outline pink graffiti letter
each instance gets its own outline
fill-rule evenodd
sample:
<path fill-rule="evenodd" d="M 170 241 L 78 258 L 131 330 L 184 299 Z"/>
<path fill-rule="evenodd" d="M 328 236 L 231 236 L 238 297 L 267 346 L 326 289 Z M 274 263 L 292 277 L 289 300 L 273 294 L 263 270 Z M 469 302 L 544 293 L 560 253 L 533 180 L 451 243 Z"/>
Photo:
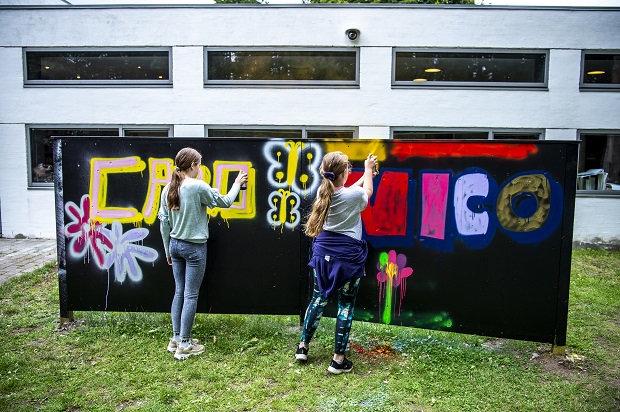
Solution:
<path fill-rule="evenodd" d="M 423 173 L 421 181 L 422 204 L 421 213 L 421 222 L 420 235 L 423 236 L 443 240 L 445 236 L 446 215 L 450 175 L 447 173 Z"/>

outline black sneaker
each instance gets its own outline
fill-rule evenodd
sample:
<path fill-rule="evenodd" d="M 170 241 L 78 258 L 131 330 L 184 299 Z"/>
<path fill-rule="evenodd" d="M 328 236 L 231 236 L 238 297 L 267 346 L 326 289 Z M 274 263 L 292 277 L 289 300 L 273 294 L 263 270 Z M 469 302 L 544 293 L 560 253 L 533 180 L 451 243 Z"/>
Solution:
<path fill-rule="evenodd" d="M 347 359 L 345 357 L 342 362 L 343 363 L 339 363 L 334 360 L 332 360 L 330 365 L 328 369 L 328 372 L 334 374 L 338 374 L 351 372 L 353 368 L 353 363 Z"/>
<path fill-rule="evenodd" d="M 307 355 L 308 353 L 308 348 L 302 347 L 298 347 L 298 348 L 295 355 L 296 360 L 305 361 L 307 361 L 308 357 Z"/>

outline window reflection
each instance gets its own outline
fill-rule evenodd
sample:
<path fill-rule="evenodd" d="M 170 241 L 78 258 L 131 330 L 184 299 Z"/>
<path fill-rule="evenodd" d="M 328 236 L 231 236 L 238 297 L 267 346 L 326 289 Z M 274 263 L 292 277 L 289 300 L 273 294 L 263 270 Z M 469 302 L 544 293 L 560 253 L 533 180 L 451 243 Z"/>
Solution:
<path fill-rule="evenodd" d="M 435 132 L 421 131 L 393 131 L 393 139 L 416 139 L 420 140 L 431 139 L 449 139 L 447 140 L 458 139 L 486 140 L 490 137 L 487 131 L 478 131 L 466 132 L 462 131 L 454 132 L 445 132 L 439 131 Z"/>
<path fill-rule="evenodd" d="M 229 137 L 241 137 L 264 138 L 298 139 L 302 138 L 302 130 L 272 129 L 234 129 L 208 128 L 208 137 L 220 137 L 224 138 Z"/>
<path fill-rule="evenodd" d="M 169 128 L 160 128 L 124 129 L 116 127 L 112 128 L 41 128 L 31 127 L 29 131 L 30 166 L 30 184 L 33 186 L 50 186 L 53 182 L 54 169 L 53 158 L 53 137 L 69 137 L 73 136 L 82 137 L 119 136 L 122 130 L 123 136 L 159 137 L 167 137 L 169 134 Z"/>
<path fill-rule="evenodd" d="M 53 136 L 118 136 L 118 129 L 41 129 L 31 128 L 29 132 L 30 138 L 31 183 L 35 184 L 40 183 L 52 183 L 54 174 L 53 159 Z"/>
<path fill-rule="evenodd" d="M 255 129 L 249 128 L 209 128 L 207 131 L 207 137 L 239 137 L 262 138 L 300 139 L 306 138 L 321 139 L 350 139 L 354 137 L 354 131 L 350 130 L 334 129 L 308 130 L 304 128 L 296 129 L 265 129 L 259 128 Z"/>
<path fill-rule="evenodd" d="M 123 135 L 127 137 L 169 137 L 169 129 L 123 129 Z"/>
<path fill-rule="evenodd" d="M 495 140 L 541 140 L 541 133 L 533 131 L 514 132 L 486 130 L 445 131 L 439 130 L 434 131 L 414 130 L 393 130 L 393 139 L 412 139 L 423 140 L 428 139 L 451 140 L 487 140 L 491 138 Z"/>
<path fill-rule="evenodd" d="M 602 134 L 582 134 L 579 150 L 579 157 L 577 189 L 582 190 L 620 190 L 620 135 Z"/>
<path fill-rule="evenodd" d="M 307 130 L 307 138 L 316 139 L 352 139 L 354 136 L 354 132 L 349 130 Z"/>
<path fill-rule="evenodd" d="M 168 82 L 170 76 L 169 51 L 165 50 L 155 51 L 108 51 L 104 50 L 96 51 L 40 51 L 26 50 L 26 83 L 65 82 L 81 83 L 96 82 L 130 82 L 135 81 Z"/>
<path fill-rule="evenodd" d="M 583 86 L 586 87 L 600 85 L 620 85 L 620 54 L 604 53 L 585 53 L 584 56 L 582 79 Z"/>
<path fill-rule="evenodd" d="M 488 52 L 451 52 L 395 51 L 395 72 L 394 79 L 396 83 L 427 85 L 439 83 L 448 84 L 452 82 L 477 84 L 481 83 L 502 84 L 515 84 L 522 87 L 530 85 L 543 86 L 546 80 L 546 53 L 510 53 Z"/>
<path fill-rule="evenodd" d="M 334 51 L 316 50 L 207 50 L 207 82 L 261 82 L 265 83 L 290 82 L 343 82 L 348 83 L 357 81 L 357 50 L 338 50 Z"/>
<path fill-rule="evenodd" d="M 493 133 L 493 139 L 496 140 L 540 140 L 540 133 Z"/>

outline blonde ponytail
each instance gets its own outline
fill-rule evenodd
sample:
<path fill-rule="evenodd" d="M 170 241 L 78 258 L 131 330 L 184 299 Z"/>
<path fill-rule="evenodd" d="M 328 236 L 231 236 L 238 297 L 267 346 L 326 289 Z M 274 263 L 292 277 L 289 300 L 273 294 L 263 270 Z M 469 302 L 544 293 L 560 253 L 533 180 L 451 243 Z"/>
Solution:
<path fill-rule="evenodd" d="M 313 203 L 312 210 L 304 227 L 304 233 L 308 236 L 314 238 L 320 234 L 327 219 L 329 209 L 334 191 L 334 185 L 329 179 L 323 178 L 316 197 Z"/>
<path fill-rule="evenodd" d="M 313 203 L 312 209 L 307 221 L 303 226 L 303 230 L 306 235 L 313 238 L 318 236 L 323 230 L 323 227 L 327 219 L 333 195 L 335 190 L 333 181 L 344 172 L 348 165 L 348 158 L 343 152 L 331 152 L 324 155 L 320 168 L 320 172 L 323 178 L 318 190 L 317 195 Z"/>

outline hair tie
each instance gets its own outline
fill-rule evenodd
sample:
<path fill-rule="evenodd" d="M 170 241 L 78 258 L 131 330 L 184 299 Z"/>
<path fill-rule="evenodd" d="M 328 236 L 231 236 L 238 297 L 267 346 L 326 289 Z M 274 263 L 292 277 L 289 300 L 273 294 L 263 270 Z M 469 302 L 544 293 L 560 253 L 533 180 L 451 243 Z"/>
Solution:
<path fill-rule="evenodd" d="M 334 181 L 336 177 L 334 173 L 332 172 L 324 172 L 323 175 L 323 177 L 333 182 Z"/>
<path fill-rule="evenodd" d="M 174 169 L 178 172 L 180 171 L 180 168 L 178 166 Z"/>

